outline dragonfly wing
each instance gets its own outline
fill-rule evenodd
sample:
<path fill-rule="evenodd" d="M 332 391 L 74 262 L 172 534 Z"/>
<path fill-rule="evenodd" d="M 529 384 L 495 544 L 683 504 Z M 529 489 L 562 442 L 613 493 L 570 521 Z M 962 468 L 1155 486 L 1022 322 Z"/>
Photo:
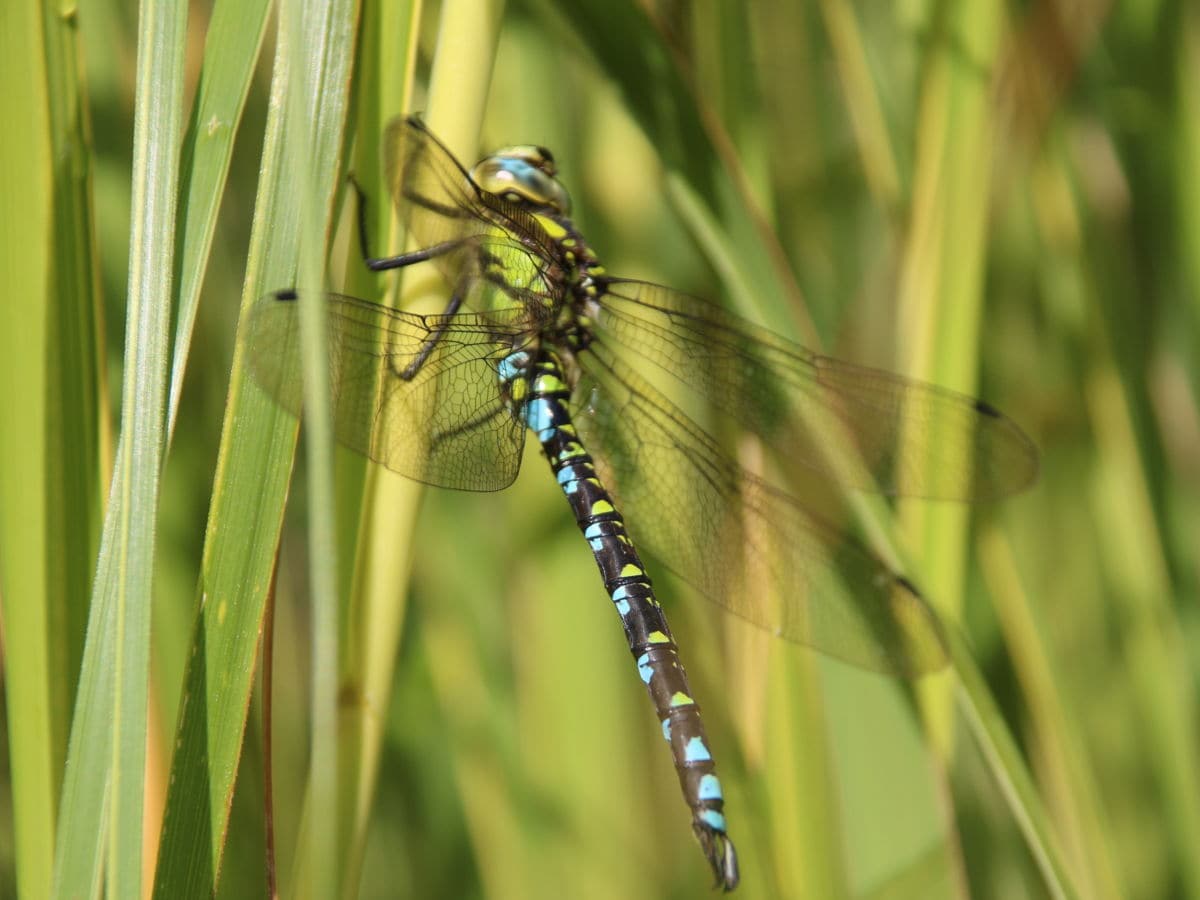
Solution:
<path fill-rule="evenodd" d="M 769 631 L 868 669 L 907 676 L 935 670 L 945 663 L 945 651 L 933 613 L 911 584 L 842 530 L 807 511 L 794 499 L 731 461 L 707 434 L 655 388 L 626 370 L 602 344 L 581 357 L 588 373 L 580 383 L 576 423 L 601 476 L 620 502 L 631 537 L 713 602 Z"/>
<path fill-rule="evenodd" d="M 982 401 L 937 386 L 817 354 L 703 300 L 643 281 L 609 279 L 597 325 L 632 359 L 664 370 L 698 393 L 702 399 L 795 460 L 799 460 L 847 486 L 927 499 L 991 500 L 1022 490 L 1036 478 L 1038 456 L 1032 443 L 1016 424 Z M 843 464 L 852 455 L 862 466 Z"/>
<path fill-rule="evenodd" d="M 530 214 L 517 205 L 479 187 L 449 150 L 430 132 L 419 117 L 409 116 L 392 120 L 384 134 L 384 163 L 390 192 L 408 232 L 424 247 L 461 243 L 469 250 L 477 237 L 506 245 L 508 253 L 534 257 L 541 261 L 562 261 L 562 252 Z M 438 259 L 438 264 L 452 284 L 463 274 L 462 260 L 453 253 Z"/>
<path fill-rule="evenodd" d="M 500 394 L 497 370 L 500 360 L 519 345 L 521 310 L 514 308 L 493 313 L 426 316 L 406 313 L 348 296 L 327 294 L 327 329 L 333 424 L 338 441 L 402 475 L 425 483 L 464 490 L 491 491 L 509 486 L 519 470 L 525 434 L 524 424 L 513 417 Z M 285 409 L 299 417 L 302 403 L 302 375 L 299 338 L 299 306 L 294 294 L 286 292 L 261 298 L 251 312 L 248 343 L 250 367 L 256 382 Z"/>

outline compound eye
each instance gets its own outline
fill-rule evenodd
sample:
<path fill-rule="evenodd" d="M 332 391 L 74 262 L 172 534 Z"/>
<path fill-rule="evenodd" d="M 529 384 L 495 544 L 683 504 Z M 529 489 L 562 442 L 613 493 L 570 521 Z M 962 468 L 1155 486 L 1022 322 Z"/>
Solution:
<path fill-rule="evenodd" d="M 521 146 L 506 149 L 482 160 L 470 171 L 471 178 L 479 187 L 508 201 L 532 209 L 546 209 L 568 216 L 571 207 L 569 195 L 555 177 L 553 157 L 543 147 Z"/>

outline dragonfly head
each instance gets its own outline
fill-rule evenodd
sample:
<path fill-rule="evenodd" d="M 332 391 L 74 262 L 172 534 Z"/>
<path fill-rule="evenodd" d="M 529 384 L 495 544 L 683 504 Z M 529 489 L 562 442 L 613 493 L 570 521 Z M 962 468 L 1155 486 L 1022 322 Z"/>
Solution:
<path fill-rule="evenodd" d="M 536 210 L 548 210 L 565 216 L 570 214 L 571 202 L 568 194 L 556 177 L 557 171 L 553 155 L 545 148 L 532 145 L 523 145 L 503 149 L 482 160 L 472 168 L 470 174 L 475 183 L 485 190 L 524 207 Z"/>

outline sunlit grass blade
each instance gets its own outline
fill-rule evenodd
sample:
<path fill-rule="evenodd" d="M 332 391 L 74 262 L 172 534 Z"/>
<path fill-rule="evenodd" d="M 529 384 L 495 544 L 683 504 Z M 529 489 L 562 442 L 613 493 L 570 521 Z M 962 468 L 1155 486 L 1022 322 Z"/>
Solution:
<path fill-rule="evenodd" d="M 923 76 L 917 126 L 910 220 L 898 295 L 897 355 L 904 369 L 918 378 L 969 393 L 976 386 L 983 291 L 983 263 L 990 192 L 986 188 L 994 139 L 991 116 L 992 91 L 975 66 L 996 58 L 1000 36 L 1000 11 L 983 3 L 957 9 L 945 39 L 931 47 Z M 961 504 L 911 503 L 903 508 L 908 530 L 920 535 L 921 585 L 946 616 L 958 619 L 963 594 L 968 508 Z M 935 727 L 943 741 L 947 726 L 944 707 Z"/>
<path fill-rule="evenodd" d="M 267 1 L 216 0 L 208 25 L 201 79 L 193 105 L 181 158 L 184 192 L 180 200 L 181 216 L 177 318 L 171 376 L 168 427 L 168 441 L 174 429 L 200 294 L 216 224 L 219 201 L 223 196 L 235 139 L 237 135 L 266 26 Z"/>
<path fill-rule="evenodd" d="M 338 570 L 333 473 L 332 427 L 325 328 L 325 252 L 332 230 L 332 213 L 348 109 L 357 22 L 357 4 L 352 0 L 297 0 L 284 6 L 280 31 L 281 56 L 291 68 L 295 83 L 287 98 L 293 132 L 306 140 L 289 142 L 285 160 L 301 190 L 300 256 L 296 282 L 299 287 L 299 333 L 307 450 L 309 574 L 312 589 L 311 750 L 309 774 L 308 832 L 298 845 L 298 853 L 311 864 L 312 877 L 297 888 L 318 897 L 331 897 L 340 891 L 339 846 L 344 843 L 339 831 L 338 705 L 340 688 Z"/>
<path fill-rule="evenodd" d="M 965 641 L 955 627 L 948 630 L 950 648 L 958 685 L 961 708 L 1037 864 L 1048 891 L 1054 898 L 1075 898 L 1077 894 L 1063 855 L 1057 833 L 1017 747 Z"/>
<path fill-rule="evenodd" d="M 181 4 L 144 5 L 140 19 L 134 145 L 134 214 L 130 245 L 130 268 L 121 436 L 106 517 L 66 771 L 56 858 L 55 891 L 62 896 L 85 896 L 97 891 L 101 871 L 111 896 L 135 896 L 141 893 L 144 765 L 147 731 L 151 585 L 159 480 L 162 462 L 171 287 L 174 257 L 179 137 L 182 119 L 183 57 L 186 12 Z"/>
<path fill-rule="evenodd" d="M 216 214 L 228 171 L 230 155 L 261 44 L 269 4 L 265 2 L 237 3 L 219 2 L 209 22 L 200 91 L 196 97 L 182 157 L 185 192 L 180 207 L 180 283 L 176 286 L 180 297 L 167 427 L 172 430 L 186 365 L 201 284 L 208 262 Z M 237 719 L 245 713 L 235 699 L 230 709 L 223 708 L 221 700 L 229 695 L 216 690 L 212 699 L 200 706 L 215 716 Z M 185 802 L 201 815 L 208 805 L 208 797 L 188 795 Z M 184 699 L 184 715 L 196 715 L 195 695 L 189 690 Z M 174 849 L 164 851 L 159 861 L 165 871 L 172 871 Z M 171 794 L 170 817 L 177 822 L 180 793 Z M 205 843 L 197 840 L 190 848 L 202 857 Z M 180 687 L 171 683 L 162 688 L 174 694 Z"/>
<path fill-rule="evenodd" d="M 231 795 L 245 726 L 264 602 L 275 555 L 294 448 L 296 423 L 245 378 L 240 344 L 235 361 L 199 588 L 200 609 L 189 660 L 155 886 L 156 896 L 171 897 L 212 892 L 219 871 Z M 330 55 L 308 74 L 303 88 L 285 54 L 277 57 L 254 229 L 243 297 L 244 313 L 266 290 L 295 284 L 302 199 L 309 189 L 305 179 L 298 184 L 287 143 L 320 148 L 310 170 L 321 173 L 326 211 L 334 188 L 349 60 L 353 58 L 352 34 L 344 7 L 325 47 Z M 289 105 L 288 94 L 307 89 L 307 106 Z M 303 31 L 300 47 L 315 46 L 327 37 L 323 29 L 318 40 Z M 322 202 L 314 199 L 308 207 L 316 216 Z M 321 136 L 313 133 L 322 123 L 329 131 Z M 318 220 L 308 226 L 323 232 Z"/>
<path fill-rule="evenodd" d="M 836 62 L 847 111 L 854 128 L 857 149 L 865 178 L 870 187 L 875 201 L 883 211 L 894 209 L 900 203 L 902 182 L 893 142 L 883 110 L 883 103 L 876 86 L 867 56 L 867 49 L 852 5 L 844 0 L 823 0 L 820 4 L 833 56 Z"/>
<path fill-rule="evenodd" d="M 408 570 L 408 554 L 421 487 L 378 472 L 369 472 L 365 485 L 354 578 L 346 619 L 350 624 L 346 651 L 353 656 L 342 662 L 340 684 L 362 687 L 342 693 L 358 701 L 339 718 L 338 772 L 342 787 L 355 799 L 342 805 L 341 820 L 329 812 L 328 821 L 339 821 L 341 891 L 357 883 L 365 829 L 383 732 L 378 728 L 379 699 L 389 695 Z M 465 147 L 475 144 L 485 102 L 502 4 L 450 3 L 444 6 L 430 81 L 430 98 L 424 110 L 424 117 L 443 139 Z M 300 845 L 314 840 L 321 820 L 313 782 L 309 782 Z M 312 853 L 299 856 L 294 881 L 303 896 L 319 896 L 311 887 L 317 860 Z M 378 154 L 379 121 L 363 124 L 359 135 L 367 135 L 359 154 Z M 384 191 L 371 198 L 376 223 L 387 220 L 389 199 Z M 411 71 L 412 62 L 391 52 L 394 73 Z M 356 239 L 351 239 L 348 271 L 360 269 Z M 411 87 L 403 85 L 384 94 L 394 99 L 407 96 Z M 388 232 L 376 229 L 372 237 L 379 242 Z M 364 171 L 378 172 L 377 158 Z M 400 42 L 397 51 L 412 52 L 410 47 Z M 397 108 L 388 112 L 398 114 L 409 111 Z M 394 43 L 397 35 L 389 33 L 386 38 Z M 343 760 L 342 751 L 353 754 Z"/>
<path fill-rule="evenodd" d="M 1043 636 L 1049 632 L 1043 613 L 1030 603 L 1012 556 L 1012 550 L 997 528 L 987 528 L 981 536 L 979 554 L 1014 663 L 1031 713 L 1034 737 L 1044 766 L 1042 779 L 1069 855 L 1068 860 L 1082 896 L 1115 900 L 1126 895 L 1116 866 L 1109 826 L 1095 772 L 1091 770 L 1085 750 L 1079 743 L 1080 728 L 1062 693 L 1063 678 Z"/>
<path fill-rule="evenodd" d="M 1113 523 L 1098 536 L 1109 577 L 1114 584 L 1114 609 L 1128 630 L 1125 652 L 1132 691 L 1138 702 L 1141 752 L 1153 761 L 1153 769 L 1160 780 L 1167 831 L 1190 893 L 1200 897 L 1200 859 L 1188 850 L 1200 843 L 1200 772 L 1194 764 L 1196 735 L 1196 691 L 1190 682 L 1181 681 L 1178 674 L 1184 663 L 1184 636 L 1171 618 L 1171 579 L 1145 471 L 1149 464 L 1140 453 L 1127 395 L 1119 382 L 1116 359 L 1102 359 L 1091 374 L 1086 395 L 1090 416 L 1099 425 L 1098 461 L 1092 502 L 1104 521 Z"/>
<path fill-rule="evenodd" d="M 900 281 L 898 346 L 905 368 L 920 378 L 971 392 L 977 380 L 985 254 L 993 154 L 997 152 L 992 82 L 980 77 L 978 65 L 991 72 L 1000 51 L 1003 20 L 998 9 L 985 3 L 959 6 L 947 24 L 945 38 L 931 47 L 922 79 L 916 136 L 911 221 Z M 965 713 L 1051 893 L 1058 898 L 1076 895 L 1052 822 L 956 625 L 948 624 L 952 658 Z M 903 517 L 911 533 L 919 534 L 921 584 L 950 624 L 960 620 L 964 590 L 969 510 L 956 505 L 908 504 Z M 922 693 L 927 726 L 937 752 L 953 757 L 951 683 L 947 680 L 930 683 Z"/>
<path fill-rule="evenodd" d="M 3 92 L 0 114 L 11 138 L 0 143 L 0 196 L 4 196 L 4 214 L 0 218 L 0 279 L 7 302 L 0 303 L 0 379 L 6 399 L 0 438 L 0 599 L 3 603 L 5 685 L 17 889 L 24 896 L 46 896 L 50 894 L 61 780 L 99 535 L 104 486 L 111 465 L 100 358 L 101 333 L 91 201 L 91 151 L 87 104 L 78 63 L 78 34 L 69 21 L 36 5 L 15 5 L 0 27 L 0 82 L 24 87 Z"/>
<path fill-rule="evenodd" d="M 342 896 L 358 896 L 364 854 L 384 746 L 387 700 L 392 693 L 400 631 L 406 619 L 408 565 L 415 535 L 415 515 L 422 487 L 384 473 L 361 457 L 343 453 L 337 455 L 338 558 L 342 561 L 339 601 L 345 604 L 340 649 L 338 744 L 338 864 Z M 357 112 L 352 170 L 358 183 L 368 191 L 368 229 L 376 254 L 390 251 L 394 208 L 384 184 L 381 155 L 381 133 L 388 119 L 410 109 L 422 4 L 405 0 L 389 0 L 364 6 L 354 102 Z M 357 234 L 345 243 L 346 292 L 359 297 L 379 296 L 384 281 L 361 264 Z M 296 885 L 310 884 L 309 855 L 300 855 L 294 877 Z M 347 227 L 357 232 L 358 224 L 350 206 Z"/>

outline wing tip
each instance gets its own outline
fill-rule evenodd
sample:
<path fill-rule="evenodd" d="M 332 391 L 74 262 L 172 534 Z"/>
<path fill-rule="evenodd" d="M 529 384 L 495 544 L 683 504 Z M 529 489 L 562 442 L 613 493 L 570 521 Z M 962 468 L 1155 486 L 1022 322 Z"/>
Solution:
<path fill-rule="evenodd" d="M 983 415 L 991 418 L 1000 419 L 1004 417 L 1000 410 L 990 403 L 979 399 L 974 399 L 974 407 L 976 411 Z"/>

